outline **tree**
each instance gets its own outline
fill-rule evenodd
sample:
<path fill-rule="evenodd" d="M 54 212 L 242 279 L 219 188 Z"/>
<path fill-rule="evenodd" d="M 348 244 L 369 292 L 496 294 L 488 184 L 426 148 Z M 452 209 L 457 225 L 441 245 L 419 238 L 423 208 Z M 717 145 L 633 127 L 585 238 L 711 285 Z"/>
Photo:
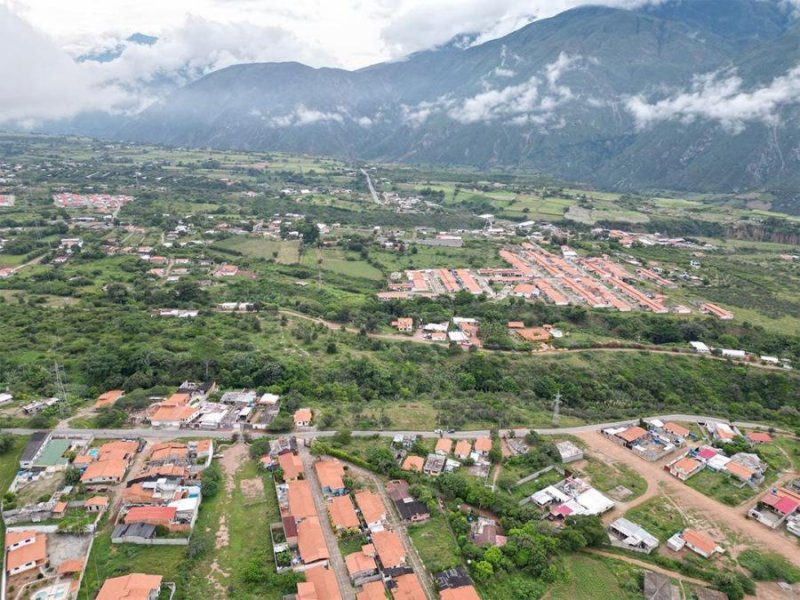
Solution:
<path fill-rule="evenodd" d="M 258 438 L 251 441 L 249 449 L 249 454 L 252 459 L 257 459 L 269 453 L 270 449 L 270 443 L 268 438 L 262 437 L 263 438 Z"/>
<path fill-rule="evenodd" d="M 485 582 L 492 578 L 494 574 L 494 568 L 490 562 L 484 560 L 476 563 L 473 569 L 473 574 L 476 580 L 480 582 Z"/>
<path fill-rule="evenodd" d="M 78 468 L 70 466 L 66 469 L 65 474 L 65 484 L 69 486 L 77 485 L 80 481 L 81 477 L 81 472 Z"/>
<path fill-rule="evenodd" d="M 2 432 L 0 435 L 0 454 L 4 454 L 12 448 L 14 444 L 14 436 L 7 432 Z"/>

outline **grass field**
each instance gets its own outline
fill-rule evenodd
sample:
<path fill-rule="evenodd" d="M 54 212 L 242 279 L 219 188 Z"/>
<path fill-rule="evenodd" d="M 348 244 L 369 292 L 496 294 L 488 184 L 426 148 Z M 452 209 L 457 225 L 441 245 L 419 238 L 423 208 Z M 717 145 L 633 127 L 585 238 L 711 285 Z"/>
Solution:
<path fill-rule="evenodd" d="M 720 472 L 714 472 L 709 469 L 705 469 L 684 482 L 690 487 L 729 506 L 736 506 L 755 496 L 759 492 L 746 485 L 738 488 L 735 484 L 739 481 Z"/>
<path fill-rule="evenodd" d="M 548 597 L 552 600 L 631 600 L 641 598 L 641 594 L 637 589 L 635 593 L 630 585 L 623 587 L 619 581 L 626 580 L 631 581 L 634 577 L 632 570 L 628 565 L 619 564 L 615 561 L 578 554 L 569 557 L 567 563 L 568 577 L 567 581 L 558 583 L 553 586 Z"/>
<path fill-rule="evenodd" d="M 28 442 L 28 436 L 14 436 L 14 442 L 12 447 L 0 457 L 0 488 L 3 494 L 7 490 L 14 478 L 19 466 L 19 459 L 24 449 Z M 5 528 L 3 522 L 0 519 L 0 535 L 4 540 Z"/>
<path fill-rule="evenodd" d="M 687 525 L 686 518 L 662 495 L 649 500 L 626 512 L 625 517 L 641 526 L 663 542 L 670 538 L 673 534 L 684 529 Z"/>
<path fill-rule="evenodd" d="M 299 253 L 300 241 L 281 241 L 259 238 L 238 236 L 218 242 L 213 246 L 239 252 L 248 257 L 268 260 L 273 259 L 282 264 L 294 264 L 300 261 Z"/>
<path fill-rule="evenodd" d="M 617 486 L 623 486 L 632 491 L 632 495 L 625 498 L 626 501 L 630 501 L 642 495 L 647 490 L 647 481 L 632 469 L 625 465 L 621 464 L 609 464 L 596 459 L 590 458 L 587 462 L 585 471 L 591 480 L 593 486 L 605 493 L 608 492 Z"/>
<path fill-rule="evenodd" d="M 302 262 L 307 266 L 316 268 L 318 266 L 324 271 L 329 271 L 350 277 L 363 278 L 377 281 L 381 281 L 385 278 L 382 272 L 359 257 L 357 253 L 336 249 L 325 249 L 309 251 L 304 254 Z"/>
<path fill-rule="evenodd" d="M 462 562 L 457 551 L 457 543 L 444 515 L 438 514 L 425 524 L 413 525 L 408 528 L 409 534 L 413 543 L 419 554 L 422 561 L 431 573 L 436 573 L 458 565 Z"/>

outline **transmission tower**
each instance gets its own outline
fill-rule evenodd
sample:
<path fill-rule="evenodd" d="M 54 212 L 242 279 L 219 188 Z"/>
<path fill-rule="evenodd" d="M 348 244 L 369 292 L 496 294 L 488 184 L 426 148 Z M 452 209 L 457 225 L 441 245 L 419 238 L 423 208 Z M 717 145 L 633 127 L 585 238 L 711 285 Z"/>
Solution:
<path fill-rule="evenodd" d="M 553 409 L 552 424 L 555 428 L 559 426 L 560 418 L 560 406 L 562 398 L 560 391 L 558 391 L 553 401 Z"/>

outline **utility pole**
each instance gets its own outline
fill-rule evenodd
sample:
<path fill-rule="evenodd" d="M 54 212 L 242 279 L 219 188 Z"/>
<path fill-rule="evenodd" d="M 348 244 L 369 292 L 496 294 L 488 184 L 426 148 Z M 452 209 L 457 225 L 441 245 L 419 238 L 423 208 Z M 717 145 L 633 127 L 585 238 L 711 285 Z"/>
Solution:
<path fill-rule="evenodd" d="M 58 363 L 54 362 L 54 372 L 56 393 L 59 399 L 59 412 L 62 420 L 69 416 L 69 409 L 67 401 L 67 393 L 65 383 L 61 376 L 61 371 Z"/>
<path fill-rule="evenodd" d="M 560 405 L 562 398 L 560 391 L 556 395 L 553 402 L 553 409 L 552 424 L 555 428 L 559 426 L 560 418 Z"/>

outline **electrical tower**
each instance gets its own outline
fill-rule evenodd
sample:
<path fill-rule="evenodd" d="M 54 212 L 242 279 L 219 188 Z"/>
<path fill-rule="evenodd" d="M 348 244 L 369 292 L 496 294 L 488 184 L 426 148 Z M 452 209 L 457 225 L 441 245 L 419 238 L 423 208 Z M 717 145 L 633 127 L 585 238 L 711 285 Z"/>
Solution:
<path fill-rule="evenodd" d="M 553 409 L 552 424 L 555 428 L 559 426 L 560 418 L 560 406 L 562 398 L 559 390 L 556 395 L 553 401 Z"/>

